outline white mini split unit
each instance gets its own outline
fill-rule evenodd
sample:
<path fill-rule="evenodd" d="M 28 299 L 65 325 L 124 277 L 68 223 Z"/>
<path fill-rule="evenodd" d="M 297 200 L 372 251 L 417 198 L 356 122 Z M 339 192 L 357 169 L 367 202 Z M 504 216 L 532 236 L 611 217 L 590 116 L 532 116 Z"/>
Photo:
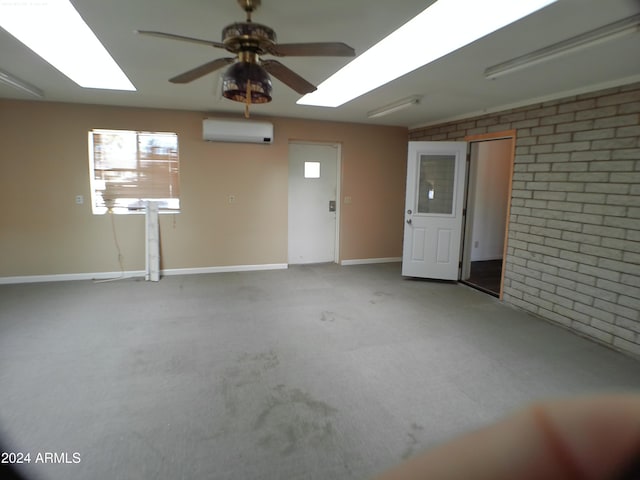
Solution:
<path fill-rule="evenodd" d="M 241 120 L 213 119 L 209 118 L 203 120 L 203 138 L 205 141 L 224 142 L 272 144 L 273 140 L 273 132 L 274 128 L 272 123 L 255 121 Z"/>

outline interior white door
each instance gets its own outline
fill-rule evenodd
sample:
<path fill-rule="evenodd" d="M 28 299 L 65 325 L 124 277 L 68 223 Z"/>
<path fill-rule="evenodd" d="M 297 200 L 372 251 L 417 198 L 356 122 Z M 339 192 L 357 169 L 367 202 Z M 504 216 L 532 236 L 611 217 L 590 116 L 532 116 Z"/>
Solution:
<path fill-rule="evenodd" d="M 336 261 L 337 218 L 338 160 L 338 145 L 321 144 L 289 143 L 289 196 L 288 225 L 289 237 L 288 260 L 289 264 L 319 263 Z"/>
<path fill-rule="evenodd" d="M 460 251 L 463 223 L 463 208 L 466 168 L 467 142 L 409 142 L 407 170 L 405 221 L 402 274 L 406 276 L 447 280 L 458 280 L 459 274 Z"/>

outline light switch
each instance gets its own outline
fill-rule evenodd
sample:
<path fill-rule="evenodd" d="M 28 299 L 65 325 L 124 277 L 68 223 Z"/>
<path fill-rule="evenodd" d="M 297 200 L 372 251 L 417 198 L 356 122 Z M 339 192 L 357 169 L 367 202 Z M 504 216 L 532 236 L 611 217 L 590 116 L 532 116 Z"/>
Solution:
<path fill-rule="evenodd" d="M 344 199 L 344 203 L 347 204 L 351 204 L 352 202 L 352 197 L 350 196 L 345 196 Z"/>

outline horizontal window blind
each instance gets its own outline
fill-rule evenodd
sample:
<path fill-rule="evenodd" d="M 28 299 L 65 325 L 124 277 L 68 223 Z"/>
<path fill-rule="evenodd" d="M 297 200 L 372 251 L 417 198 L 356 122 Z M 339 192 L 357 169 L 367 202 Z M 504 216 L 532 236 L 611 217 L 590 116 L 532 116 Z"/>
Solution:
<path fill-rule="evenodd" d="M 89 134 L 89 147 L 94 213 L 103 213 L 110 209 L 116 213 L 134 212 L 144 209 L 145 201 L 152 200 L 158 203 L 160 210 L 179 210 L 179 162 L 177 134 L 162 132 L 143 132 L 119 130 L 91 130 Z"/>

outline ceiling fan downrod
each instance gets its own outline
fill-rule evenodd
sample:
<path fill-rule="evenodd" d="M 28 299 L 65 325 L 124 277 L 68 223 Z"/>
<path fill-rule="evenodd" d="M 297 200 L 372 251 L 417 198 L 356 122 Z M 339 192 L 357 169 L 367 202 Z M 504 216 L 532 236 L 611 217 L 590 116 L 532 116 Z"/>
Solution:
<path fill-rule="evenodd" d="M 251 15 L 252 17 L 252 12 L 256 10 L 261 4 L 261 0 L 237 0 L 243 10 L 246 12 L 247 16 L 246 22 L 252 22 Z"/>

